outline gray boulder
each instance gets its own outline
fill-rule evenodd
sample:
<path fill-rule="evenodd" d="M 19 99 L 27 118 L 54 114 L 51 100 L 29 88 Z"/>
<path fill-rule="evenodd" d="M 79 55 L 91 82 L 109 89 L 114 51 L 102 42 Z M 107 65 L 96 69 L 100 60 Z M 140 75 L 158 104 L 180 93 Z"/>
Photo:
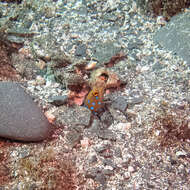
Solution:
<path fill-rule="evenodd" d="M 0 137 L 6 138 L 14 140 L 29 141 L 40 141 L 46 139 L 50 135 L 51 131 L 51 126 L 47 119 L 42 112 L 38 106 L 37 106 L 29 95 L 25 93 L 24 89 L 17 83 L 9 82 L 0 82 Z"/>
<path fill-rule="evenodd" d="M 158 30 L 154 37 L 154 41 L 157 43 L 158 43 L 167 49 L 178 55 L 182 57 L 184 61 L 186 61 L 189 66 L 190 64 L 190 12 L 185 12 L 187 13 L 180 14 L 173 17 L 167 25 L 163 27 Z"/>

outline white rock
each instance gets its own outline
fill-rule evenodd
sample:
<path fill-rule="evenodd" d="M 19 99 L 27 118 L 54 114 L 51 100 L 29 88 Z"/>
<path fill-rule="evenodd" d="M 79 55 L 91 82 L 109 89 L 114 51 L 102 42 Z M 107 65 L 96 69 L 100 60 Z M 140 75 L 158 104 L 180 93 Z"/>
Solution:
<path fill-rule="evenodd" d="M 187 153 L 184 151 L 180 151 L 176 152 L 176 154 L 177 157 L 183 156 L 186 156 Z"/>
<path fill-rule="evenodd" d="M 136 170 L 131 166 L 129 166 L 128 168 L 128 172 L 132 173 Z"/>

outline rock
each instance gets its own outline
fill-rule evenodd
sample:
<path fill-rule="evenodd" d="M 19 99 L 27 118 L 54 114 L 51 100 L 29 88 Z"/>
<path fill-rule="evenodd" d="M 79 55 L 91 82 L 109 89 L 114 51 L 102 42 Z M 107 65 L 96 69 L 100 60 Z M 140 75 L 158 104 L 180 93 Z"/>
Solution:
<path fill-rule="evenodd" d="M 12 62 L 14 67 L 15 67 L 22 77 L 24 77 L 29 80 L 34 79 L 36 78 L 38 74 L 43 73 L 44 70 L 44 73 L 46 69 L 42 70 L 36 65 L 36 61 L 32 59 L 30 59 L 26 56 L 24 56 L 20 53 L 21 54 L 13 53 L 11 56 L 11 62 Z"/>
<path fill-rule="evenodd" d="M 108 108 L 110 112 L 114 119 L 114 121 L 121 123 L 126 123 L 128 118 L 127 114 L 123 112 L 123 114 L 121 111 L 114 109 L 111 107 Z"/>
<path fill-rule="evenodd" d="M 138 96 L 140 97 L 133 97 L 132 99 L 128 100 L 128 105 L 133 106 L 133 105 L 143 103 L 144 99 L 144 97 L 142 96 Z"/>
<path fill-rule="evenodd" d="M 90 164 L 92 163 L 96 163 L 97 162 L 97 158 L 95 154 L 91 155 L 90 155 L 88 159 Z"/>
<path fill-rule="evenodd" d="M 84 126 L 88 126 L 90 122 L 91 112 L 86 108 L 81 106 L 77 106 L 69 107 L 64 105 L 62 106 L 61 106 L 53 113 L 57 119 L 56 118 L 56 122 L 62 126 L 68 125 L 69 127 L 78 125 L 77 126 L 81 125 Z"/>
<path fill-rule="evenodd" d="M 51 126 L 47 119 L 42 112 L 39 107 L 35 104 L 30 96 L 26 94 L 24 90 L 18 83 L 8 82 L 0 82 L 0 122 L 0 136 L 6 138 L 15 140 L 28 141 L 38 141 L 46 139 L 50 134 L 51 130 Z"/>
<path fill-rule="evenodd" d="M 100 144 L 95 147 L 95 151 L 98 153 L 102 153 L 107 150 L 110 149 L 110 145 L 108 144 Z"/>
<path fill-rule="evenodd" d="M 78 45 L 75 52 L 75 56 L 79 56 L 84 57 L 86 56 L 86 45 L 84 44 L 80 44 L 82 45 Z"/>
<path fill-rule="evenodd" d="M 126 111 L 128 104 L 128 103 L 127 99 L 122 97 L 123 96 L 120 96 L 118 97 L 113 101 L 112 106 L 114 109 L 121 110 L 122 112 Z"/>
<path fill-rule="evenodd" d="M 94 57 L 101 63 L 105 63 L 109 61 L 112 57 L 113 56 L 120 52 L 121 51 L 121 47 L 116 46 L 114 42 L 107 42 L 105 43 L 101 43 L 96 45 L 96 47 L 92 50 L 93 52 Z"/>
<path fill-rule="evenodd" d="M 114 174 L 114 171 L 110 169 L 103 169 L 102 173 L 105 175 L 110 176 Z"/>
<path fill-rule="evenodd" d="M 50 103 L 56 106 L 60 106 L 65 104 L 67 100 L 68 97 L 65 95 L 63 96 L 54 96 L 49 99 L 49 103 Z"/>
<path fill-rule="evenodd" d="M 154 40 L 155 42 L 160 44 L 167 49 L 180 56 L 188 63 L 186 64 L 190 64 L 190 45 L 189 47 L 190 36 L 188 35 L 190 32 L 189 30 L 190 26 L 190 21 L 189 23 L 190 17 L 190 12 L 185 12 L 187 13 L 180 14 L 173 17 L 172 18 L 169 23 L 165 26 L 158 30 L 154 37 Z"/>
<path fill-rule="evenodd" d="M 92 178 L 92 179 L 96 178 L 97 174 L 100 173 L 101 173 L 101 169 L 97 167 L 95 168 L 93 168 L 87 171 L 86 172 L 85 177 L 88 178 Z"/>
<path fill-rule="evenodd" d="M 117 165 L 111 160 L 113 159 L 103 159 L 102 161 L 104 165 L 105 166 L 109 166 L 113 169 L 116 169 L 117 167 Z"/>
<path fill-rule="evenodd" d="M 128 49 L 130 50 L 137 49 L 141 46 L 143 45 L 143 41 L 139 39 L 135 39 L 135 41 L 133 40 L 130 41 L 128 45 Z"/>
<path fill-rule="evenodd" d="M 108 128 L 114 121 L 112 116 L 110 112 L 109 111 L 105 111 L 105 113 L 104 111 L 100 117 L 100 119 L 102 123 L 102 127 L 104 128 Z"/>
<path fill-rule="evenodd" d="M 84 134 L 86 136 L 90 138 L 94 137 L 92 136 L 97 136 L 98 132 L 99 134 L 100 127 L 101 125 L 100 120 L 97 119 L 93 119 L 91 126 L 89 128 L 85 129 Z"/>
<path fill-rule="evenodd" d="M 95 179 L 95 181 L 99 182 L 101 185 L 105 185 L 106 183 L 106 178 L 104 174 L 100 173 L 98 173 Z"/>
<path fill-rule="evenodd" d="M 184 151 L 178 151 L 177 150 L 176 155 L 179 159 L 181 157 L 182 158 L 186 156 L 188 154 Z"/>
<path fill-rule="evenodd" d="M 114 153 L 114 154 L 116 157 L 120 157 L 121 159 L 122 155 L 121 148 L 120 147 L 116 147 Z"/>
<path fill-rule="evenodd" d="M 76 131 L 73 130 L 73 131 L 68 132 L 66 136 L 67 141 L 72 148 L 76 146 L 78 144 L 82 137 L 81 138 L 81 134 Z"/>
<path fill-rule="evenodd" d="M 103 130 L 100 130 L 98 136 L 100 138 L 104 140 L 109 140 L 116 141 L 116 136 L 111 130 L 107 129 Z"/>
<path fill-rule="evenodd" d="M 135 169 L 131 166 L 128 167 L 128 172 L 132 173 L 135 172 Z"/>

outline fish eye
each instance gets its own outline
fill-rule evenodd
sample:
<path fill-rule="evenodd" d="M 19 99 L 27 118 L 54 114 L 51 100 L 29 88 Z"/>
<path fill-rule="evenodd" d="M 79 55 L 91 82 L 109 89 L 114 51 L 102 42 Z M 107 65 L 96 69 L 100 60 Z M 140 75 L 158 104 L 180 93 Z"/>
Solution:
<path fill-rule="evenodd" d="M 94 96 L 98 96 L 98 92 L 94 92 L 93 94 Z"/>

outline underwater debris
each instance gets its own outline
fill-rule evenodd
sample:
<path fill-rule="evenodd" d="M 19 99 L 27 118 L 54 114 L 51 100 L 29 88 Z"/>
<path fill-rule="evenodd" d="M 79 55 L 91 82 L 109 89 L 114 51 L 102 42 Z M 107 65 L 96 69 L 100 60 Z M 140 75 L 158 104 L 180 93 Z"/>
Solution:
<path fill-rule="evenodd" d="M 116 88 L 120 86 L 120 80 L 116 73 L 113 72 L 109 70 L 104 67 L 103 67 L 101 68 L 100 68 L 92 72 L 91 77 L 89 83 L 91 87 L 91 88 L 98 85 L 104 85 L 105 87 L 105 89 L 110 88 Z"/>
<path fill-rule="evenodd" d="M 94 61 L 90 61 L 85 67 L 86 70 L 91 70 L 95 68 L 97 64 L 98 63 Z"/>
<path fill-rule="evenodd" d="M 154 119 L 153 124 L 153 128 L 151 131 L 151 135 L 155 136 L 158 141 L 160 146 L 163 147 L 170 147 L 179 145 L 189 139 L 190 141 L 190 125 L 189 110 L 185 108 L 186 109 L 182 109 L 176 108 L 177 109 L 165 107 L 160 114 Z"/>
<path fill-rule="evenodd" d="M 167 19 L 165 20 L 170 20 L 171 17 L 183 11 L 184 8 L 186 8 L 190 7 L 190 1 L 188 0 L 174 0 L 176 1 L 170 0 L 149 0 L 148 4 L 149 10 L 151 10 L 155 16 L 157 16 L 161 15 L 165 17 Z"/>
<path fill-rule="evenodd" d="M 116 64 L 123 60 L 127 58 L 127 56 L 123 53 L 121 52 L 117 54 L 111 57 L 111 59 L 107 62 L 103 64 L 107 67 L 107 68 L 112 67 Z"/>

